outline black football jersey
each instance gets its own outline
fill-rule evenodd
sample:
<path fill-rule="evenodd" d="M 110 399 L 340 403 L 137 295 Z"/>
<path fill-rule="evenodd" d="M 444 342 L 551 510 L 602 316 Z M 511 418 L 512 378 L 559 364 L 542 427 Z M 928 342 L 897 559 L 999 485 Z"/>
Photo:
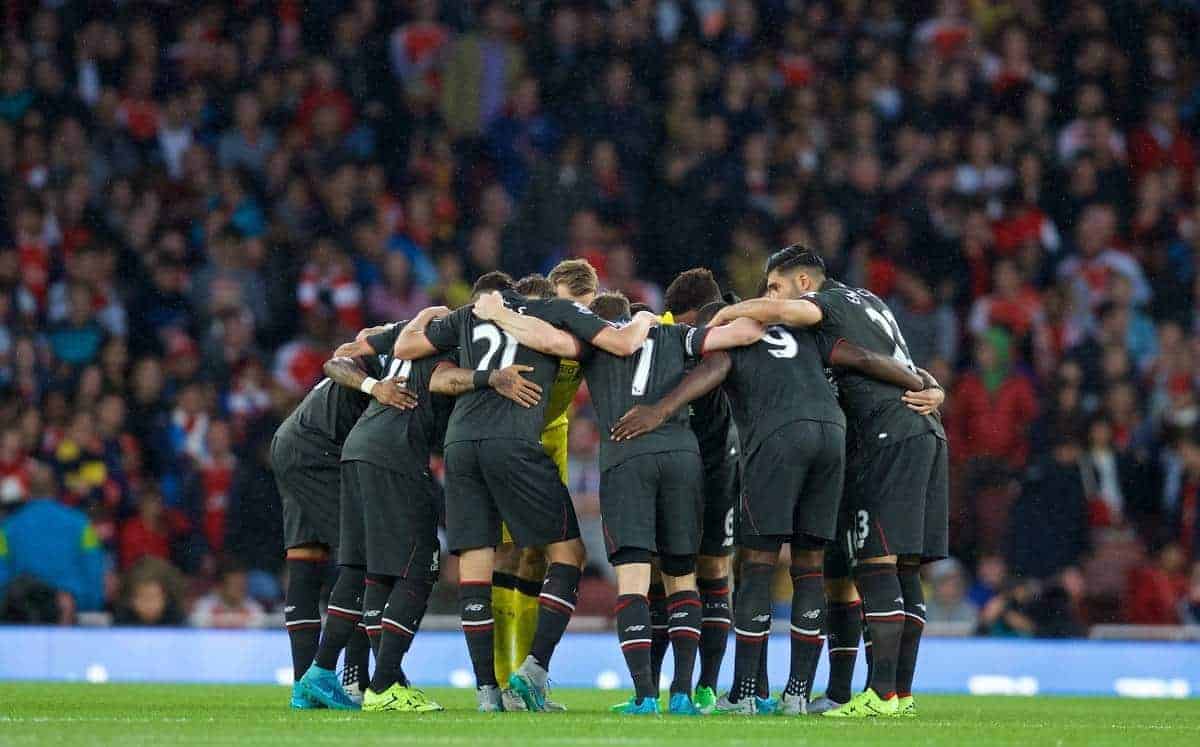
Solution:
<path fill-rule="evenodd" d="M 497 370 L 516 364 L 530 365 L 534 370 L 522 375 L 541 387 L 543 393 L 537 406 L 525 408 L 487 388 L 471 391 L 457 397 L 447 428 L 445 443 L 496 438 L 522 439 L 539 443 L 544 426 L 549 398 L 559 367 L 558 358 L 540 353 L 521 345 L 498 325 L 475 317 L 472 306 L 464 306 L 441 319 L 432 321 L 426 329 L 426 338 L 441 351 L 458 350 L 458 366 L 477 371 Z M 549 299 L 528 299 L 511 291 L 503 294 L 506 307 L 541 318 L 562 312 L 562 305 L 548 303 Z M 604 322 L 593 316 L 603 327 Z"/>
<path fill-rule="evenodd" d="M 819 345 L 819 336 L 807 330 L 776 325 L 767 328 L 762 339 L 751 345 L 730 349 L 731 368 L 722 387 L 729 397 L 742 445 L 743 455 L 748 458 L 766 438 L 783 426 L 796 421 L 806 420 L 831 423 L 845 427 L 846 420 L 826 371 L 826 357 Z"/>
<path fill-rule="evenodd" d="M 581 361 L 591 397 L 596 410 L 601 431 L 599 462 L 602 471 L 618 465 L 632 457 L 644 454 L 677 451 L 700 452 L 695 435 L 690 429 L 687 409 L 683 408 L 673 414 L 656 430 L 632 440 L 619 442 L 611 440 L 611 432 L 617 421 L 636 404 L 655 404 L 679 383 L 685 373 L 685 366 L 691 354 L 686 341 L 696 330 L 682 325 L 653 327 L 641 349 L 635 354 L 625 357 L 615 356 L 591 346 L 585 346 Z"/>
<path fill-rule="evenodd" d="M 367 340 L 383 360 L 383 373 L 380 379 L 401 378 L 408 380 L 406 386 L 418 396 L 419 404 L 415 409 L 404 410 L 383 404 L 372 398 L 364 412 L 346 438 L 342 451 L 342 461 L 359 460 L 392 470 L 426 469 L 432 452 L 441 442 L 453 404 L 453 397 L 431 394 L 429 387 L 432 374 L 440 363 L 457 359 L 453 352 L 444 352 L 418 360 L 412 361 L 395 358 L 391 353 L 396 335 L 379 334 Z M 403 323 L 395 328 L 402 329 Z"/>
<path fill-rule="evenodd" d="M 733 416 L 732 408 L 727 395 L 723 389 L 719 387 L 690 403 L 690 425 L 697 438 L 701 455 L 706 470 L 713 470 L 726 461 L 737 459 L 738 432 Z M 688 371 L 695 366 L 688 365 Z"/>
<path fill-rule="evenodd" d="M 816 329 L 829 349 L 840 340 L 845 340 L 872 352 L 890 356 L 915 371 L 905 340 L 891 311 L 879 297 L 867 290 L 852 288 L 834 280 L 826 280 L 818 291 L 804 296 L 822 309 L 822 320 Z M 931 431 L 945 438 L 940 421 L 932 416 L 922 416 L 907 408 L 901 400 L 902 388 L 873 379 L 855 371 L 838 371 L 837 381 L 842 403 L 849 419 L 851 430 L 860 445 L 883 445 Z"/>
<path fill-rule="evenodd" d="M 360 391 L 337 385 L 328 378 L 324 378 L 308 393 L 290 417 L 294 419 L 302 433 L 321 448 L 333 447 L 333 451 L 339 451 L 348 435 L 372 399 Z M 383 375 L 384 367 L 383 355 L 362 356 L 359 361 L 369 376 L 378 379 Z M 379 346 L 376 350 L 390 350 L 402 329 L 401 325 L 393 325 L 390 329 L 376 336 Z"/>

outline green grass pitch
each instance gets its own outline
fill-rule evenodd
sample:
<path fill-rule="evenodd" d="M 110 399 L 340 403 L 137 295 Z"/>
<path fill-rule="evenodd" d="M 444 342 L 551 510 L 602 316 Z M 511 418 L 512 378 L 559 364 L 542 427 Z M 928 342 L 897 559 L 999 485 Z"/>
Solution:
<path fill-rule="evenodd" d="M 789 719 L 782 717 L 635 718 L 609 715 L 606 710 L 622 693 L 591 690 L 558 690 L 554 696 L 571 709 L 565 714 L 475 714 L 472 691 L 439 689 L 430 693 L 447 707 L 447 712 L 420 716 L 319 711 L 293 712 L 287 708 L 288 689 L 269 686 L 187 686 L 0 683 L 0 745 L 271 745 L 437 745 L 474 747 L 539 745 L 645 747 L 753 745 L 1013 745 L 1200 745 L 1200 706 L 1199 702 L 1056 697 L 1008 698 L 919 695 L 919 719 L 832 723 L 816 718 Z"/>

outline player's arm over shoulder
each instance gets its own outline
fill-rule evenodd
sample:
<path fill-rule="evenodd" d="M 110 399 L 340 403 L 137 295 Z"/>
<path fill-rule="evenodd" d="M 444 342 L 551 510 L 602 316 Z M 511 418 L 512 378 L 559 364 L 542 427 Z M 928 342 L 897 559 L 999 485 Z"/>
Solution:
<path fill-rule="evenodd" d="M 892 357 L 872 352 L 840 338 L 833 341 L 828 351 L 828 362 L 835 368 L 850 369 L 877 380 L 900 387 L 908 391 L 918 391 L 925 388 L 926 382 L 919 374 Z"/>
<path fill-rule="evenodd" d="M 743 317 L 716 327 L 704 327 L 688 330 L 685 340 L 685 349 L 690 356 L 697 357 L 703 354 L 751 345 L 761 339 L 765 331 L 764 325 L 754 319 Z"/>
<path fill-rule="evenodd" d="M 440 351 L 451 349 L 458 345 L 458 333 L 464 313 L 470 313 L 466 306 L 451 313 L 445 306 L 437 306 L 424 309 L 406 325 L 397 337 L 393 349 L 393 356 L 406 360 L 414 360 L 426 357 Z"/>
<path fill-rule="evenodd" d="M 611 354 L 623 357 L 631 355 L 641 348 L 648 336 L 649 332 L 657 323 L 657 318 L 650 312 L 642 311 L 637 314 L 630 323 L 618 327 L 608 323 L 593 314 L 592 316 L 599 324 L 590 340 L 592 345 Z"/>
<path fill-rule="evenodd" d="M 524 346 L 544 354 L 561 358 L 576 359 L 580 353 L 580 343 L 578 338 L 569 332 L 555 326 L 551 321 L 556 319 L 555 310 L 543 301 L 532 300 L 518 309 L 512 309 L 505 305 L 496 306 L 489 315 L 490 319 Z"/>
<path fill-rule="evenodd" d="M 750 299 L 721 309 L 714 317 L 711 324 L 717 326 L 742 318 L 748 318 L 764 325 L 780 324 L 796 327 L 805 327 L 814 326 L 821 323 L 823 318 L 823 307 L 815 301 L 816 293 L 797 299 L 772 299 L 764 298 Z"/>

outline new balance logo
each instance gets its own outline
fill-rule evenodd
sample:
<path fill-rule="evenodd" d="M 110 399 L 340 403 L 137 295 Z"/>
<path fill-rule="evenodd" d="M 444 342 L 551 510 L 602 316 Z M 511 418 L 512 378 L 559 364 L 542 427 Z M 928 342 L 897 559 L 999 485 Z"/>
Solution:
<path fill-rule="evenodd" d="M 290 613 L 294 611 L 296 606 L 292 605 L 287 605 L 289 606 L 285 606 L 284 611 L 286 613 Z"/>
<path fill-rule="evenodd" d="M 373 610 L 367 610 L 364 614 L 364 616 L 371 617 L 380 616 L 383 610 L 375 609 Z"/>
<path fill-rule="evenodd" d="M 926 605 L 924 604 L 917 604 L 916 607 L 923 612 L 927 611 L 926 610 Z"/>
<path fill-rule="evenodd" d="M 625 632 L 639 632 L 645 630 L 646 626 L 644 625 L 632 625 L 634 626 L 629 626 L 625 628 Z"/>
<path fill-rule="evenodd" d="M 898 597 L 893 601 L 900 604 L 903 604 L 904 600 L 903 597 Z"/>
<path fill-rule="evenodd" d="M 888 433 L 884 432 L 886 433 L 882 433 L 878 434 L 878 439 L 882 440 L 888 438 Z"/>
<path fill-rule="evenodd" d="M 669 619 L 672 620 L 683 618 L 687 616 L 688 612 L 676 612 L 671 614 Z"/>
<path fill-rule="evenodd" d="M 771 618 L 770 614 L 764 614 L 762 615 L 756 616 L 751 620 L 754 622 L 769 622 Z"/>
<path fill-rule="evenodd" d="M 473 603 L 466 606 L 465 610 L 468 612 L 479 612 L 484 609 L 484 605 L 480 603 Z"/>
<path fill-rule="evenodd" d="M 821 609 L 814 609 L 804 612 L 802 615 L 803 618 L 808 619 L 815 619 L 821 616 Z"/>

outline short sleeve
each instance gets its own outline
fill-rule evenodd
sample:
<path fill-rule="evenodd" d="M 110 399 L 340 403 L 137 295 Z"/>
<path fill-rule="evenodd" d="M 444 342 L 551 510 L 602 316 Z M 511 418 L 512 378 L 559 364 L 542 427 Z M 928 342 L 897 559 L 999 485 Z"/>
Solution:
<path fill-rule="evenodd" d="M 369 336 L 365 339 L 375 354 L 389 354 L 392 350 L 396 341 L 407 322 L 400 322 L 390 325 L 386 330 Z"/>
<path fill-rule="evenodd" d="M 540 303 L 528 307 L 527 311 L 538 318 L 567 331 L 586 342 L 591 342 L 604 328 L 612 326 L 582 304 L 564 299 L 555 298 L 544 300 Z"/>
<path fill-rule="evenodd" d="M 706 325 L 698 327 L 689 327 L 682 325 L 675 327 L 680 330 L 684 335 L 683 342 L 684 353 L 689 358 L 697 359 L 702 357 L 705 340 L 711 328 Z"/>
<path fill-rule="evenodd" d="M 472 313 L 471 306 L 463 306 L 445 317 L 431 321 L 427 326 L 425 332 L 426 338 L 440 351 L 451 350 L 459 346 L 460 334 L 466 316 Z"/>
<path fill-rule="evenodd" d="M 832 330 L 840 328 L 844 315 L 845 296 L 840 294 L 833 290 L 823 290 L 803 295 L 801 299 L 809 301 L 818 306 L 822 313 L 821 327 Z"/>

